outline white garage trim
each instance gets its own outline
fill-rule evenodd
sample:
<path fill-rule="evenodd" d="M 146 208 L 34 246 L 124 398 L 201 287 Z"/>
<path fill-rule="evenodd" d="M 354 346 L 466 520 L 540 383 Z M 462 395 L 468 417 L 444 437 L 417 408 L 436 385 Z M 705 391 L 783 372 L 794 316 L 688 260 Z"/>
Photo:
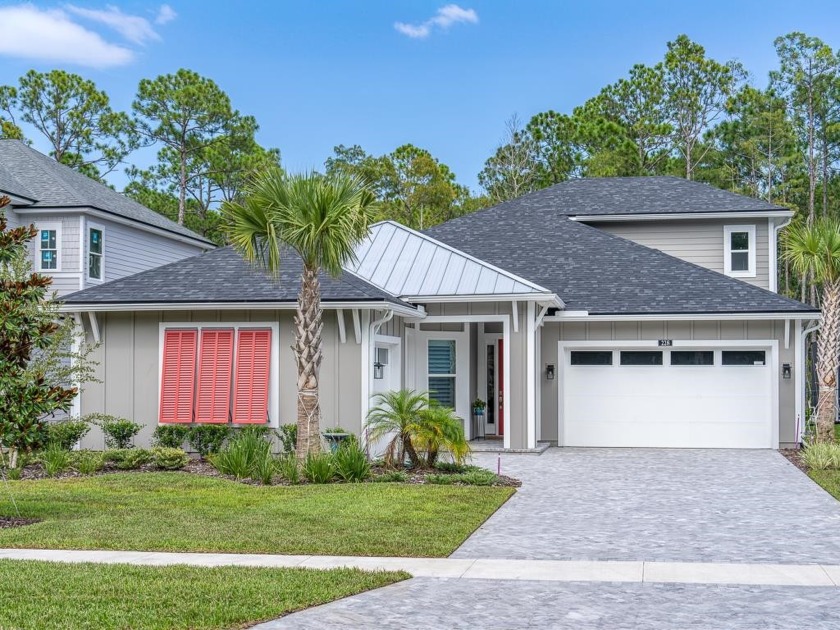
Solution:
<path fill-rule="evenodd" d="M 731 340 L 673 340 L 672 345 L 665 347 L 659 346 L 658 340 L 625 341 L 619 340 L 580 341 L 558 341 L 558 445 L 562 446 L 566 445 L 565 424 L 565 389 L 567 377 L 567 351 L 574 350 L 608 349 L 612 350 L 655 349 L 665 352 L 676 349 L 718 350 L 743 349 L 766 349 L 769 354 L 767 364 L 770 394 L 769 406 L 770 428 L 770 448 L 779 448 L 779 385 L 778 340 L 743 340 L 733 339 Z M 721 354 L 716 352 L 716 368 Z M 613 363 L 612 368 L 621 369 L 619 365 Z M 663 368 L 669 367 L 666 363 Z"/>

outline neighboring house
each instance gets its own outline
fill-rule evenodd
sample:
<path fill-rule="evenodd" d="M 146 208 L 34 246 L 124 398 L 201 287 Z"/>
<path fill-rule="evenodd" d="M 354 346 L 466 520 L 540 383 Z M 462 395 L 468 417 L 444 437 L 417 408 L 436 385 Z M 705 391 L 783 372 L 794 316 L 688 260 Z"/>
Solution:
<path fill-rule="evenodd" d="M 804 406 L 803 330 L 820 315 L 816 309 L 774 293 L 777 231 L 793 214 L 783 208 L 674 177 L 577 179 L 454 220 L 419 233 L 391 221 L 376 224 L 357 252 L 357 261 L 337 280 L 324 277 L 324 357 L 321 380 L 324 426 L 340 425 L 361 434 L 372 393 L 403 387 L 426 391 L 464 417 L 468 437 L 495 437 L 504 449 L 535 449 L 540 441 L 572 446 L 775 448 L 796 443 Z M 65 311 L 89 314 L 89 338 L 99 339 L 100 383 L 88 385 L 82 396 L 82 412 L 100 411 L 135 419 L 146 425 L 139 441 L 146 443 L 158 422 L 289 423 L 296 418 L 296 367 L 290 348 L 301 262 L 288 254 L 277 282 L 246 264 L 233 250 L 224 249 L 67 296 Z M 486 414 L 472 418 L 471 400 L 487 400 Z M 101 437 L 91 435 L 87 445 L 101 447 Z"/>
<path fill-rule="evenodd" d="M 196 255 L 215 247 L 212 242 L 138 203 L 37 151 L 18 140 L 1 139 L 0 144 L 0 196 L 9 196 L 12 204 L 5 209 L 10 226 L 33 224 L 38 228 L 38 235 L 32 244 L 32 262 L 35 270 L 52 277 L 54 288 L 60 296 Z"/>

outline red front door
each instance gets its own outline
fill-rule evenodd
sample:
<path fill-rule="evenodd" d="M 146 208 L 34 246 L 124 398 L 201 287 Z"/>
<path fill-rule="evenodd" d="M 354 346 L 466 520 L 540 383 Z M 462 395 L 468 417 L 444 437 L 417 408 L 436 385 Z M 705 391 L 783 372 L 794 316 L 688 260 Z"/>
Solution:
<path fill-rule="evenodd" d="M 498 393 L 497 400 L 498 407 L 497 412 L 498 422 L 497 435 L 504 436 L 504 398 L 505 394 L 504 385 L 504 343 L 503 339 L 498 339 L 498 348 L 497 369 L 496 386 Z"/>

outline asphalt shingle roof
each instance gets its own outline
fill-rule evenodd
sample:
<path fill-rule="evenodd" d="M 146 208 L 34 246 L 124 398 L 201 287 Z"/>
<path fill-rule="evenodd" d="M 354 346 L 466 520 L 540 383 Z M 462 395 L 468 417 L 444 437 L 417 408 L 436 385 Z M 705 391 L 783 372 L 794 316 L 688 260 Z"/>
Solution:
<path fill-rule="evenodd" d="M 610 234 L 594 227 L 572 221 L 545 196 L 539 204 L 533 202 L 526 204 L 510 202 L 450 221 L 427 230 L 430 236 L 554 291 L 566 304 L 567 310 L 585 310 L 592 314 L 657 314 L 787 312 L 813 312 L 812 307 Z M 628 207 L 637 205 L 632 199 L 627 199 Z"/>
<path fill-rule="evenodd" d="M 668 176 L 649 177 L 618 177 L 586 178 L 569 180 L 501 204 L 511 212 L 530 209 L 543 209 L 550 208 L 556 213 L 571 216 L 612 215 L 629 214 L 661 214 L 727 212 L 761 212 L 787 210 L 758 199 L 725 191 L 704 183 Z"/>
<path fill-rule="evenodd" d="M 0 143 L 0 190 L 35 201 L 29 208 L 48 207 L 67 207 L 78 208 L 89 207 L 167 231 L 211 244 L 209 240 L 155 212 L 150 209 L 35 150 L 18 140 L 2 139 Z"/>
<path fill-rule="evenodd" d="M 283 251 L 279 277 L 274 279 L 264 272 L 248 263 L 231 247 L 225 247 L 71 294 L 63 298 L 64 304 L 110 304 L 129 303 L 133 304 L 154 303 L 237 303 L 296 302 L 303 267 L 301 259 L 291 251 Z M 337 279 L 325 274 L 320 276 L 323 301 L 385 301 L 405 305 L 399 300 L 349 273 L 345 273 Z"/>

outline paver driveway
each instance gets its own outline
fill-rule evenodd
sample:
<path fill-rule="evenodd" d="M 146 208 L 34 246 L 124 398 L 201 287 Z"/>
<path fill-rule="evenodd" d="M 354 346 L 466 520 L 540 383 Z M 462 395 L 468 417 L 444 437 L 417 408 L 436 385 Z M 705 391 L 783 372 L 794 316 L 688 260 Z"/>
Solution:
<path fill-rule="evenodd" d="M 576 560 L 625 560 L 799 564 L 817 563 L 840 564 L 840 504 L 774 451 L 551 449 L 542 455 L 501 455 L 502 472 L 523 480 L 523 488 L 452 555 L 459 558 L 494 558 Z M 417 578 L 296 614 L 258 627 L 267 629 L 339 627 L 350 628 L 550 628 L 582 630 L 627 629 L 671 630 L 696 629 L 758 630 L 800 628 L 840 629 L 840 598 L 837 587 L 720 586 L 705 584 L 556 583 L 527 581 Z M 495 470 L 496 454 L 478 454 L 475 462 Z"/>
<path fill-rule="evenodd" d="M 775 451 L 620 449 L 551 449 L 541 455 L 501 455 L 502 472 L 523 480 L 523 487 L 452 556 L 461 558 L 494 558 L 716 562 L 821 563 L 840 564 L 840 504 Z M 475 462 L 496 469 L 496 455 L 479 453 Z"/>

